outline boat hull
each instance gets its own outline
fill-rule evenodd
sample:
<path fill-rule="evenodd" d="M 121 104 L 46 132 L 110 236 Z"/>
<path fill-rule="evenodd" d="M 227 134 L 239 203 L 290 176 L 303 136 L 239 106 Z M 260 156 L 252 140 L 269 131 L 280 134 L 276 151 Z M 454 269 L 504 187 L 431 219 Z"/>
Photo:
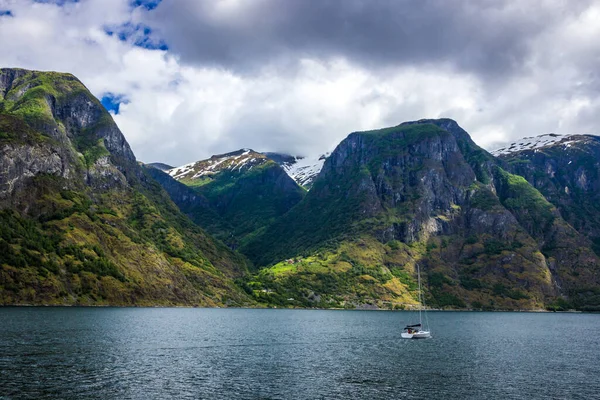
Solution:
<path fill-rule="evenodd" d="M 423 339 L 430 338 L 431 336 L 429 331 L 418 331 L 420 332 L 413 333 L 403 332 L 401 333 L 401 337 L 405 339 Z"/>

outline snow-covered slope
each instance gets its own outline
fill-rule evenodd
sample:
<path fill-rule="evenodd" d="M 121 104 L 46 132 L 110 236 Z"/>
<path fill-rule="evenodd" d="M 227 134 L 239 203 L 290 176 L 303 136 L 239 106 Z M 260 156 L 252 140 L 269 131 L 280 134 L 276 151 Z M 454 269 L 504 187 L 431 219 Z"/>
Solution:
<path fill-rule="evenodd" d="M 490 152 L 495 156 L 500 156 L 522 151 L 540 149 L 549 146 L 559 144 L 567 146 L 581 139 L 584 135 L 561 135 L 552 133 L 537 136 L 535 137 L 526 137 L 496 150 Z"/>
<path fill-rule="evenodd" d="M 237 171 L 243 172 L 249 170 L 258 165 L 260 165 L 269 161 L 265 155 L 254 151 L 250 149 L 242 149 L 237 151 L 219 155 L 215 155 L 208 159 L 195 162 L 168 170 L 167 173 L 177 180 L 191 180 L 214 175 L 224 170 Z"/>
<path fill-rule="evenodd" d="M 321 170 L 325 160 L 329 156 L 330 152 L 319 156 L 313 157 L 294 156 L 278 153 L 263 153 L 268 157 L 279 163 L 293 180 L 294 179 L 298 184 L 307 188 L 311 186 L 313 181 Z"/>
<path fill-rule="evenodd" d="M 233 171 L 238 171 L 242 172 L 272 160 L 281 166 L 292 179 L 305 188 L 309 188 L 321 169 L 325 160 L 329 154 L 328 153 L 315 157 L 304 157 L 272 152 L 259 153 L 249 149 L 242 149 L 234 152 L 219 155 L 215 155 L 210 158 L 167 170 L 166 172 L 177 180 L 192 180 L 209 177 L 227 169 Z"/>

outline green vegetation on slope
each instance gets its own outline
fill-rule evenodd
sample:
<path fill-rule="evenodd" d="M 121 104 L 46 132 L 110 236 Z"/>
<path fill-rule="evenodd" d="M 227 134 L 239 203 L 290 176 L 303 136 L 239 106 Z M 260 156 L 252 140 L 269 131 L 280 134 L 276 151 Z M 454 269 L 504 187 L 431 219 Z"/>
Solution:
<path fill-rule="evenodd" d="M 555 209 L 543 196 L 540 192 L 530 185 L 523 177 L 509 173 L 501 168 L 497 167 L 495 171 L 498 178 L 498 194 L 500 199 L 505 207 L 518 217 L 519 221 L 527 230 L 535 235 L 542 234 L 547 231 L 554 221 L 555 217 Z"/>
<path fill-rule="evenodd" d="M 0 162 L 7 175 L 0 182 L 7 190 L 0 197 L 0 251 L 0 304 L 24 304 L 201 305 L 240 305 L 249 303 L 247 295 L 233 281 L 246 272 L 246 260 L 213 239 L 181 213 L 158 184 L 138 166 L 109 114 L 78 80 L 67 74 L 1 70 L 3 74 L 12 73 L 15 78 L 1 102 L 0 115 L 0 143 L 6 144 Z M 52 154 L 52 159 L 33 162 L 33 158 Z M 105 135 L 111 135 L 113 150 L 109 151 Z M 18 175 L 26 168 L 28 175 Z M 99 160 L 110 155 L 108 162 Z"/>
<path fill-rule="evenodd" d="M 305 191 L 293 181 L 279 165 L 262 154 L 244 149 L 236 152 L 215 156 L 210 159 L 201 161 L 182 169 L 187 172 L 182 172 L 176 178 L 206 200 L 207 204 L 201 201 L 192 204 L 181 196 L 183 191 L 165 177 L 159 176 L 161 183 L 186 214 L 212 234 L 233 248 L 237 247 L 284 214 L 304 197 Z"/>
<path fill-rule="evenodd" d="M 4 96 L 3 103 L 3 111 L 9 113 L 22 119 L 31 126 L 40 127 L 55 122 L 51 107 L 53 102 L 63 102 L 68 101 L 68 98 L 78 93 L 83 93 L 88 94 L 87 89 L 73 76 L 69 74 L 49 72 L 26 71 L 23 75 L 16 79 L 10 91 Z M 90 95 L 90 99 L 97 100 Z"/>
<path fill-rule="evenodd" d="M 371 231 L 380 227 L 385 223 L 400 224 L 410 220 L 414 211 L 414 202 L 421 196 L 416 190 L 408 193 L 403 202 L 393 209 L 379 210 L 373 214 L 365 211 L 375 202 L 369 187 L 372 183 L 373 177 L 380 175 L 391 184 L 399 185 L 409 185 L 419 171 L 424 170 L 420 164 L 409 168 L 395 168 L 398 173 L 391 177 L 385 174 L 384 163 L 390 158 L 401 158 L 409 154 L 409 146 L 417 144 L 422 140 L 436 138 L 440 135 L 448 136 L 446 132 L 430 124 L 423 125 L 402 125 L 392 128 L 351 134 L 368 153 L 366 162 L 351 162 L 344 165 L 341 173 L 327 174 L 324 178 L 316 179 L 311 190 L 301 203 L 240 250 L 247 255 L 258 265 L 269 265 L 279 260 L 297 255 L 307 256 L 320 248 L 334 249 L 344 240 L 353 238 L 367 230 Z"/>
<path fill-rule="evenodd" d="M 285 186 L 278 184 L 277 180 L 287 178 L 281 167 L 271 160 L 240 173 L 235 171 L 225 170 L 215 176 L 212 181 L 196 188 L 197 191 L 205 196 L 217 211 L 234 229 L 230 234 L 236 237 L 241 238 L 271 223 L 286 212 L 295 204 L 301 200 L 304 194 L 303 189 L 291 182 Z"/>
<path fill-rule="evenodd" d="M 402 258 L 409 249 L 383 245 L 370 238 L 366 237 L 345 243 L 335 250 L 323 250 L 307 257 L 296 257 L 281 261 L 269 268 L 262 269 L 253 276 L 242 281 L 243 288 L 260 303 L 286 307 L 352 308 L 368 305 L 381 308 L 400 309 L 415 307 L 416 283 L 413 277 L 413 264 L 393 264 L 394 257 Z"/>
<path fill-rule="evenodd" d="M 568 249 L 551 247 L 553 241 L 563 241 L 571 235 L 570 246 L 585 257 L 580 240 L 570 232 L 554 208 L 541 194 L 521 177 L 506 172 L 492 156 L 475 145 L 457 124 L 442 120 L 352 134 L 333 152 L 306 198 L 280 219 L 256 235 L 242 249 L 261 269 L 253 279 L 252 293 L 258 300 L 280 305 L 307 304 L 335 307 L 378 302 L 383 292 L 363 290 L 364 278 L 381 288 L 388 274 L 379 275 L 380 267 L 391 274 L 399 268 L 414 279 L 414 267 L 418 262 L 423 272 L 428 304 L 439 307 L 495 309 L 522 309 L 541 308 L 555 301 L 568 301 L 557 293 L 555 281 L 568 282 L 567 288 L 582 280 L 569 277 L 592 270 L 597 260 L 588 258 L 585 264 L 566 254 Z M 415 294 L 406 289 L 389 303 L 398 305 Z M 350 248 L 352 256 L 342 259 L 348 266 L 348 271 L 340 271 L 335 265 Z M 371 271 L 359 276 L 346 273 L 362 269 Z M 569 289 L 560 294 L 573 298 L 574 293 Z M 552 240 L 544 237 L 544 232 L 552 232 Z M 364 252 L 375 256 L 365 260 Z"/>

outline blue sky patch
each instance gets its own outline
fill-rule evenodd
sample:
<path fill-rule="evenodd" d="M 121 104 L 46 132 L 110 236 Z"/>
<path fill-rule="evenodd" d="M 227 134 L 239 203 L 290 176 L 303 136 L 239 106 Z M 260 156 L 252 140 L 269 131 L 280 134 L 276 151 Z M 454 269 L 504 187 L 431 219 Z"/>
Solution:
<path fill-rule="evenodd" d="M 149 26 L 142 24 L 133 24 L 130 22 L 118 26 L 108 27 L 104 27 L 106 34 L 110 36 L 115 36 L 119 38 L 119 40 L 129 42 L 136 46 L 153 50 L 168 50 L 167 44 L 161 39 L 157 37 Z"/>
<path fill-rule="evenodd" d="M 104 107 L 110 112 L 115 114 L 119 114 L 120 104 L 126 104 L 129 102 L 124 95 L 111 93 L 105 93 L 102 97 L 101 102 Z"/>
<path fill-rule="evenodd" d="M 14 17 L 14 16 L 11 10 L 0 10 L 0 17 L 5 16 Z"/>
<path fill-rule="evenodd" d="M 161 2 L 163 0 L 132 0 L 131 3 L 132 7 L 136 8 L 139 7 L 143 7 L 147 9 L 148 10 L 152 10 L 156 8 Z"/>

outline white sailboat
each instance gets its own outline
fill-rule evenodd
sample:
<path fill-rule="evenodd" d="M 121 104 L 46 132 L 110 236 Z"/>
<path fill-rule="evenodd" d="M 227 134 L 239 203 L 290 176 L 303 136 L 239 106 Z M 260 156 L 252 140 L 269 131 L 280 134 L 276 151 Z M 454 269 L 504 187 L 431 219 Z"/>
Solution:
<path fill-rule="evenodd" d="M 418 285 L 419 314 L 419 323 L 415 324 L 407 325 L 403 330 L 400 337 L 407 339 L 423 339 L 431 337 L 431 332 L 429 328 L 428 323 L 427 317 L 425 314 L 425 319 L 428 325 L 424 327 L 422 318 L 424 313 L 426 312 L 424 309 L 424 303 L 421 286 L 420 269 L 417 263 Z"/>

